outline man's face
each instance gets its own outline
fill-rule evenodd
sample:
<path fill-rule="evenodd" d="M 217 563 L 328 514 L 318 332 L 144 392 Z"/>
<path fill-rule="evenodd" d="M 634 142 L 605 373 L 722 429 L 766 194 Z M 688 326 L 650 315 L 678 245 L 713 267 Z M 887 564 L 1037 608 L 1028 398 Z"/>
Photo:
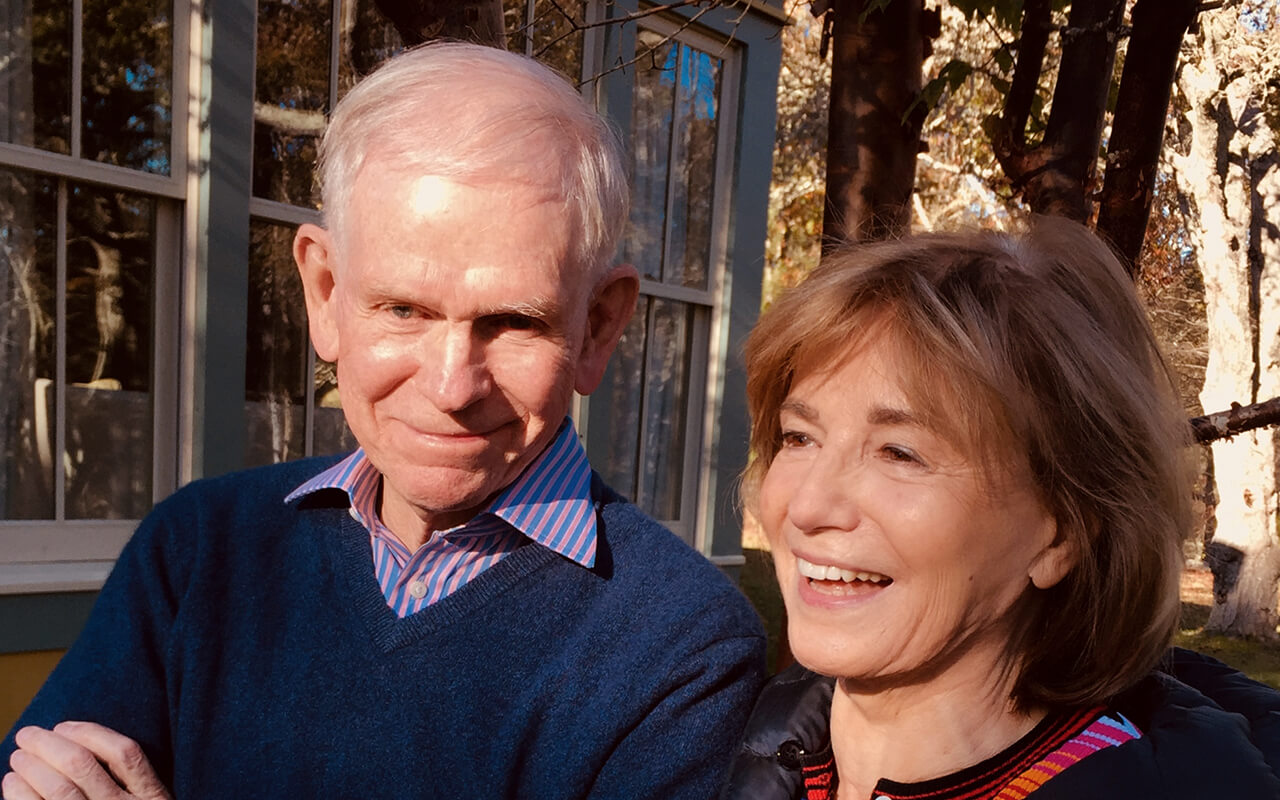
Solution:
<path fill-rule="evenodd" d="M 465 522 L 544 450 L 568 411 L 575 386 L 586 392 L 595 386 L 580 362 L 592 361 L 588 314 L 592 286 L 570 258 L 570 218 L 559 196 L 528 184 L 487 182 L 468 184 L 431 176 L 413 175 L 373 162 L 359 174 L 345 219 L 340 253 L 326 232 L 312 229 L 321 239 L 320 250 L 306 251 L 303 229 L 295 246 L 308 285 L 313 339 L 321 357 L 336 361 L 343 409 L 353 433 L 383 477 L 382 519 L 401 539 L 414 524 L 436 530 Z M 308 278 L 308 257 L 328 258 L 319 278 Z"/>

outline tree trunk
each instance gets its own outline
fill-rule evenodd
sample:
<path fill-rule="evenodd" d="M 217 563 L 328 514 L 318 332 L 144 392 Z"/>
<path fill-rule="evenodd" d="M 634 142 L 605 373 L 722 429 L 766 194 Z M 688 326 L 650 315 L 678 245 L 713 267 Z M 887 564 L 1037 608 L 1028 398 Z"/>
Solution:
<path fill-rule="evenodd" d="M 1217 409 L 1275 394 L 1280 385 L 1275 367 L 1277 327 L 1280 322 L 1280 250 L 1272 234 L 1258 235 L 1265 228 L 1263 215 L 1280 207 L 1280 177 L 1276 173 L 1274 139 L 1262 111 L 1265 86 L 1245 44 L 1239 42 L 1238 9 L 1229 7 L 1202 14 L 1196 49 L 1188 55 L 1177 84 L 1190 106 L 1185 118 L 1191 127 L 1190 154 L 1176 160 L 1178 180 L 1196 224 L 1187 226 L 1204 276 L 1209 354 L 1201 402 L 1206 409 Z M 1277 589 L 1280 584 L 1280 545 L 1276 532 L 1276 440 L 1272 429 L 1260 429 L 1211 445 L 1217 495 L 1216 528 L 1205 557 L 1214 573 L 1215 601 L 1207 628 L 1232 634 L 1275 637 Z"/>
<path fill-rule="evenodd" d="M 1000 120 L 991 128 L 994 152 L 1007 176 L 1035 213 L 1060 216 L 1086 223 L 1090 216 L 1087 194 L 1097 160 L 1125 0 L 1073 0 L 1067 26 L 1062 33 L 1062 57 L 1054 90 L 1052 106 L 1043 141 L 1032 148 L 1026 143 L 1026 113 L 1029 108 L 1028 84 L 1033 87 L 1040 79 L 1044 27 L 1049 23 L 1050 3 L 1038 0 L 1024 4 L 1023 26 L 1032 46 L 1019 54 L 1013 84 L 1019 91 L 1010 91 Z"/>
<path fill-rule="evenodd" d="M 1199 8 L 1199 0 L 1138 0 L 1131 13 L 1132 32 L 1129 40 L 1107 152 L 1107 165 L 1096 230 L 1116 247 L 1131 275 L 1136 275 L 1151 207 L 1155 177 L 1163 142 L 1170 96 L 1182 41 Z"/>
<path fill-rule="evenodd" d="M 823 237 L 825 251 L 845 241 L 873 240 L 908 232 L 920 134 L 926 109 L 915 104 L 921 88 L 925 43 L 921 30 L 922 0 L 893 0 L 885 8 L 868 11 L 869 0 L 836 0 L 828 13 L 834 13 L 832 74 Z"/>

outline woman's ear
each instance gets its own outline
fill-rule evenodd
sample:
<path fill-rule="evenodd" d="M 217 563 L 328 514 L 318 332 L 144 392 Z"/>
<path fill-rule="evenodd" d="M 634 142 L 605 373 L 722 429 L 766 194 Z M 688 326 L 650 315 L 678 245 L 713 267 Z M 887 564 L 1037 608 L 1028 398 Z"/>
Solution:
<path fill-rule="evenodd" d="M 336 282 L 336 254 L 330 232 L 316 225 L 307 223 L 300 226 L 293 242 L 293 253 L 303 284 L 311 340 L 318 357 L 336 363 L 339 350 L 339 333 Z"/>
<path fill-rule="evenodd" d="M 1047 589 L 1059 583 L 1077 564 L 1079 557 L 1076 537 L 1071 536 L 1068 531 L 1060 527 L 1055 519 L 1046 512 L 1046 523 L 1049 527 L 1047 539 L 1048 543 L 1033 559 L 1028 568 L 1028 574 L 1032 584 L 1038 589 Z"/>

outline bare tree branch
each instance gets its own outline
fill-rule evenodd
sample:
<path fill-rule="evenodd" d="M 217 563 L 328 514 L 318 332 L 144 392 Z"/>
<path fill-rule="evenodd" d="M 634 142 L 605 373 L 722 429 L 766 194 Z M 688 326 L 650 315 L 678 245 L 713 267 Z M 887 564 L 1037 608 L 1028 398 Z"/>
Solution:
<path fill-rule="evenodd" d="M 1193 435 L 1197 443 L 1203 444 L 1234 436 L 1264 426 L 1280 424 L 1280 398 L 1274 398 L 1266 401 L 1245 406 L 1233 402 L 1230 409 L 1190 419 Z"/>

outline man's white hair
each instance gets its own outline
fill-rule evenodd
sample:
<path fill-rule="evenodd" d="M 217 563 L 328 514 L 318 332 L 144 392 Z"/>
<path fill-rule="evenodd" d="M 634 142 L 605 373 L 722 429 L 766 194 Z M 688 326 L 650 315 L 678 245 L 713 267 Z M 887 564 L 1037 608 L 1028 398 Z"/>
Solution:
<path fill-rule="evenodd" d="M 559 192 L 576 232 L 572 253 L 583 274 L 599 276 L 610 266 L 619 234 L 626 221 L 629 197 L 619 141 L 613 129 L 559 73 L 529 58 L 494 48 L 459 42 L 431 43 L 397 55 L 355 86 L 335 107 L 320 148 L 319 172 L 325 222 L 341 248 L 344 220 L 356 179 L 368 159 L 424 174 L 465 181 L 501 181 L 546 186 Z"/>

